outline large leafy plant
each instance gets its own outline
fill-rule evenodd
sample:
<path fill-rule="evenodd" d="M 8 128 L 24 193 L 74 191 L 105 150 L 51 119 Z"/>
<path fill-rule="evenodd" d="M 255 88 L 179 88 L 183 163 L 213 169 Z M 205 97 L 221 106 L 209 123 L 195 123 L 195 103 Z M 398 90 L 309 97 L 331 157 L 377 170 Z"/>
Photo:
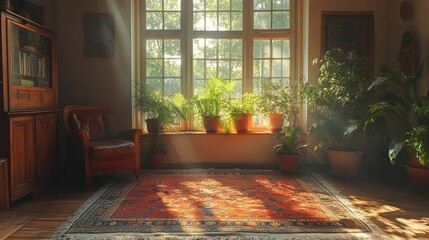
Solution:
<path fill-rule="evenodd" d="M 345 52 L 340 49 L 333 49 L 328 51 L 319 59 L 315 59 L 313 64 L 318 65 L 320 72 L 316 85 L 306 84 L 302 90 L 302 96 L 308 100 L 308 106 L 310 111 L 316 118 L 316 120 L 309 129 L 310 134 L 314 135 L 319 141 L 315 148 L 323 147 L 327 147 L 338 150 L 353 150 L 357 148 L 353 135 L 346 135 L 349 122 L 352 119 L 363 119 L 365 111 L 369 103 L 369 94 L 367 90 L 371 82 L 367 80 L 368 68 L 367 60 L 359 56 L 353 51 Z"/>
<path fill-rule="evenodd" d="M 407 146 L 416 154 L 421 164 L 425 164 L 429 163 L 429 92 L 422 96 L 419 90 L 419 86 L 423 71 L 423 67 L 421 64 L 415 75 L 407 75 L 401 70 L 382 65 L 380 69 L 384 75 L 375 79 L 370 86 L 369 90 L 380 88 L 382 93 L 377 102 L 370 105 L 370 114 L 365 122 L 365 128 L 368 128 L 381 120 L 392 120 L 400 129 L 400 135 L 393 138 L 389 147 L 389 158 L 393 163 L 402 149 Z"/>
<path fill-rule="evenodd" d="M 278 133 L 274 136 L 276 139 L 280 141 L 280 143 L 273 146 L 273 150 L 278 154 L 289 155 L 294 155 L 299 154 L 299 150 L 307 147 L 309 145 L 305 143 L 305 141 L 300 138 L 302 131 L 302 129 L 298 127 L 290 127 L 292 126 L 285 128 L 284 132 Z"/>

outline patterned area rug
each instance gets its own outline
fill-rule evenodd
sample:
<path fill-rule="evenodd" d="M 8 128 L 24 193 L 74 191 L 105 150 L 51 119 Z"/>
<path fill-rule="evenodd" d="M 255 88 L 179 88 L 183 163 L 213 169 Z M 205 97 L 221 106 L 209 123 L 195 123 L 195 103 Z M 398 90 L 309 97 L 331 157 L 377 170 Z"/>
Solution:
<path fill-rule="evenodd" d="M 273 170 L 234 170 L 199 169 L 195 170 L 173 170 L 145 171 L 140 180 L 135 180 L 130 174 L 123 174 L 95 195 L 69 220 L 54 234 L 54 239 L 278 239 L 288 238 L 299 239 L 384 239 L 383 234 L 377 230 L 376 226 L 365 220 L 352 210 L 352 206 L 343 200 L 310 174 L 302 173 L 295 175 L 283 175 Z"/>

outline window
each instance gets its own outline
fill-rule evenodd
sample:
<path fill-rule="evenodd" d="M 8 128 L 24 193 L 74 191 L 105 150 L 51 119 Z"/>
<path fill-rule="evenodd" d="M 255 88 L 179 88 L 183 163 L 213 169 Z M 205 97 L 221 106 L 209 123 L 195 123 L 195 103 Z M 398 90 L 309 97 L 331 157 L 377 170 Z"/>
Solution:
<path fill-rule="evenodd" d="M 240 98 L 243 93 L 250 92 L 259 93 L 263 81 L 282 81 L 288 85 L 291 78 L 294 74 L 295 48 L 294 16 L 295 0 L 149 0 L 145 1 L 135 1 L 139 4 L 141 24 L 140 32 L 141 62 L 141 79 L 160 91 L 165 96 L 170 96 L 176 93 L 181 93 L 188 98 L 192 96 L 196 88 L 203 87 L 206 81 L 214 77 L 236 82 L 234 97 Z M 265 124 L 265 120 L 260 117 L 255 117 L 254 126 Z"/>

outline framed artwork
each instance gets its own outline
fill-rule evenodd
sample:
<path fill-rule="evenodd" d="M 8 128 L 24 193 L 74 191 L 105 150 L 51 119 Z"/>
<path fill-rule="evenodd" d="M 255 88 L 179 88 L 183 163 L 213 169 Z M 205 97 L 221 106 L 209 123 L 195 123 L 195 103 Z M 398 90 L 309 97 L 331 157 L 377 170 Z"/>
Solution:
<path fill-rule="evenodd" d="M 114 20 L 112 14 L 108 13 L 83 13 L 84 45 L 84 56 L 86 57 L 109 58 L 114 56 L 115 48 L 115 33 Z"/>
<path fill-rule="evenodd" d="M 374 50 L 374 12 L 330 12 L 324 11 L 322 14 L 322 40 L 321 53 L 323 54 L 327 51 L 333 48 L 340 48 L 346 52 L 353 50 L 359 55 L 368 59 L 369 63 L 369 70 L 371 74 L 373 72 Z"/>

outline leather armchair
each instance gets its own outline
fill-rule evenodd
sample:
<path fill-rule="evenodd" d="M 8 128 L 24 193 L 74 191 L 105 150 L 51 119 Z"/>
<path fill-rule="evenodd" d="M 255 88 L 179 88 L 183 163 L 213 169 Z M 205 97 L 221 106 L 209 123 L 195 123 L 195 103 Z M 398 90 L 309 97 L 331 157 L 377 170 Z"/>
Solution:
<path fill-rule="evenodd" d="M 140 177 L 140 137 L 143 133 L 141 129 L 132 129 L 115 134 L 114 129 L 114 120 L 113 115 L 107 106 L 92 106 L 72 105 L 64 108 L 64 120 L 67 137 L 67 146 L 72 166 L 82 166 L 85 170 L 85 178 L 87 185 L 91 185 L 92 176 L 97 175 L 113 173 L 121 171 L 134 171 L 136 178 Z"/>

